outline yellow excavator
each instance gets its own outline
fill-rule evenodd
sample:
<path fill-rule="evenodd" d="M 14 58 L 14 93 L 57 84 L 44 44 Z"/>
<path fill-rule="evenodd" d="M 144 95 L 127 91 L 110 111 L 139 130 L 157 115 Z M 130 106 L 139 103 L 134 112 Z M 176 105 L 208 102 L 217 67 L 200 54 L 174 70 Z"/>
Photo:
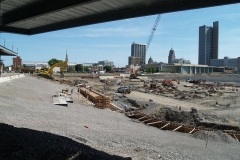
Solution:
<path fill-rule="evenodd" d="M 63 78 L 64 76 L 63 71 L 67 68 L 68 62 L 69 61 L 65 61 L 63 62 L 59 62 L 53 65 L 46 71 L 42 70 L 38 70 L 39 74 L 38 72 L 38 75 L 49 79 L 53 79 L 52 75 L 53 73 L 53 69 L 56 67 L 60 67 L 60 78 Z"/>

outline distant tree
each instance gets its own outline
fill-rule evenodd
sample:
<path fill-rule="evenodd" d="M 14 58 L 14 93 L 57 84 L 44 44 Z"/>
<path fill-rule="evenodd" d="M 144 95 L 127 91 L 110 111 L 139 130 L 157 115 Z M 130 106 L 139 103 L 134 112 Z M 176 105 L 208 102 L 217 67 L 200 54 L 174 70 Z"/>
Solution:
<path fill-rule="evenodd" d="M 149 73 L 149 68 L 146 68 L 146 72 Z"/>
<path fill-rule="evenodd" d="M 156 72 L 156 68 L 152 68 L 152 73 L 155 73 Z"/>
<path fill-rule="evenodd" d="M 98 63 L 94 63 L 91 65 L 96 66 L 98 65 Z"/>
<path fill-rule="evenodd" d="M 159 72 L 160 71 L 159 68 L 156 68 L 156 72 Z"/>
<path fill-rule="evenodd" d="M 148 68 L 147 71 L 147 73 L 152 73 L 152 68 Z"/>
<path fill-rule="evenodd" d="M 74 70 L 73 66 L 68 66 L 67 68 L 67 72 L 74 72 Z"/>
<path fill-rule="evenodd" d="M 83 66 L 84 72 L 89 72 L 89 68 L 90 67 L 86 66 L 84 68 Z"/>
<path fill-rule="evenodd" d="M 62 62 L 64 61 L 60 60 L 59 60 L 55 58 L 52 58 L 52 59 L 48 61 L 49 66 L 51 66 L 57 63 Z"/>
<path fill-rule="evenodd" d="M 104 66 L 104 70 L 105 68 L 106 72 L 110 72 L 112 69 L 112 67 L 110 66 Z"/>
<path fill-rule="evenodd" d="M 78 64 L 75 66 L 75 70 L 78 72 L 84 71 L 83 70 L 83 68 L 82 64 Z"/>
<path fill-rule="evenodd" d="M 3 68 L 4 70 L 8 70 L 9 68 L 9 66 L 4 66 Z"/>

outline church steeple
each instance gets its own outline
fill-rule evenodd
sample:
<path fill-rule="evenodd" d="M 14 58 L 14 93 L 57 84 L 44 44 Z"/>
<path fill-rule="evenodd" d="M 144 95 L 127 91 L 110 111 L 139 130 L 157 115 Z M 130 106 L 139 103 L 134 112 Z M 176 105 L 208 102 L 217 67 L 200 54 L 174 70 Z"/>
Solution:
<path fill-rule="evenodd" d="M 66 52 L 66 56 L 65 61 L 69 62 L 68 61 L 68 58 L 67 49 Z"/>

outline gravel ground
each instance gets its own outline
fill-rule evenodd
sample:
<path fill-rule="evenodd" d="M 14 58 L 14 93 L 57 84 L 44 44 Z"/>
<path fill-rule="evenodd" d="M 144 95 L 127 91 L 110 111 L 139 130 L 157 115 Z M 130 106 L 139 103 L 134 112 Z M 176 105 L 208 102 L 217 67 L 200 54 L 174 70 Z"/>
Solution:
<path fill-rule="evenodd" d="M 130 157 L 137 160 L 154 159 L 234 159 L 238 160 L 240 156 L 240 147 L 238 142 L 229 144 L 221 141 L 209 141 L 206 149 L 205 146 L 206 141 L 196 138 L 191 135 L 168 131 L 162 131 L 156 128 L 147 126 L 141 123 L 137 123 L 121 114 L 114 111 L 97 109 L 88 104 L 75 94 L 73 96 L 75 102 L 65 107 L 52 104 L 52 97 L 57 91 L 67 87 L 71 89 L 71 87 L 47 80 L 27 76 L 27 77 L 16 79 L 8 82 L 0 83 L 0 123 L 8 124 L 20 128 L 24 128 L 51 133 L 57 136 L 69 138 L 80 145 L 85 145 L 110 155 L 116 155 L 122 157 Z M 71 147 L 71 143 L 66 147 Z M 62 143 L 58 144 L 60 148 Z M 74 142 L 74 148 L 77 146 Z M 0 144 L 3 142 L 1 138 Z M 81 147 L 78 148 L 81 152 Z M 1 150 L 0 155 L 3 154 Z M 52 153 L 50 149 L 48 152 Z M 13 150 L 12 152 L 18 152 Z"/>

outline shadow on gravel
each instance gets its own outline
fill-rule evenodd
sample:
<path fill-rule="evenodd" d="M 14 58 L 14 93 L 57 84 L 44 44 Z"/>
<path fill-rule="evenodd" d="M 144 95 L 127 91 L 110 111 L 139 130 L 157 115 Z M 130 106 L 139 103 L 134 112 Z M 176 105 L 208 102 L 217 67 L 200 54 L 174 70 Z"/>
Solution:
<path fill-rule="evenodd" d="M 46 160 L 64 160 L 68 159 L 77 160 L 108 160 L 112 159 L 117 160 L 131 160 L 131 158 L 126 158 L 114 155 L 111 155 L 102 151 L 97 150 L 88 146 L 84 144 L 79 143 L 69 138 L 41 131 L 39 131 L 23 128 L 17 128 L 13 126 L 1 123 L 0 124 L 0 159 L 6 160 L 10 159 L 27 160 L 25 159 Z"/>

